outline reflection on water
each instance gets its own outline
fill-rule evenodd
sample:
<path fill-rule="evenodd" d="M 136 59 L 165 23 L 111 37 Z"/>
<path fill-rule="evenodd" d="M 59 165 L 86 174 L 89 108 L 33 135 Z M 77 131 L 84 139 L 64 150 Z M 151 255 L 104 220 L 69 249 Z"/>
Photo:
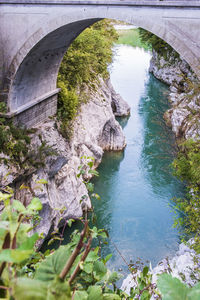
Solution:
<path fill-rule="evenodd" d="M 150 55 L 141 49 L 120 45 L 115 48 L 115 55 L 114 62 L 111 68 L 111 80 L 115 88 L 131 106 L 131 116 L 120 121 L 126 136 L 127 146 L 124 152 L 118 153 L 109 152 L 105 154 L 99 169 L 100 177 L 94 179 L 95 190 L 101 197 L 101 201 L 93 202 L 97 216 L 98 227 L 108 229 L 110 236 L 109 244 L 103 247 L 103 254 L 114 253 L 109 266 L 116 269 L 121 268 L 126 272 L 127 270 L 122 259 L 116 250 L 115 245 L 127 261 L 134 260 L 140 257 L 144 260 L 150 260 L 154 266 L 161 259 L 167 256 L 172 256 L 178 247 L 179 239 L 177 230 L 172 228 L 173 216 L 169 206 L 172 197 L 182 195 L 184 189 L 181 183 L 173 177 L 169 165 L 173 161 L 174 145 L 174 137 L 166 126 L 162 117 L 168 106 L 167 97 L 169 92 L 167 87 L 152 76 L 148 74 Z"/>

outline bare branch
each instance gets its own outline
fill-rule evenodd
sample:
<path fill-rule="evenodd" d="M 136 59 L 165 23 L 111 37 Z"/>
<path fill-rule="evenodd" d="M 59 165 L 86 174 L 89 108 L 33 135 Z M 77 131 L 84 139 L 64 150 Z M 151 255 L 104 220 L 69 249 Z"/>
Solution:
<path fill-rule="evenodd" d="M 81 233 L 79 242 L 74 250 L 71 255 L 63 269 L 59 276 L 60 278 L 60 279 L 64 280 L 64 279 L 71 268 L 76 258 L 79 254 L 83 246 L 83 240 L 85 236 L 87 231 L 88 221 L 86 221 L 85 224 L 83 231 Z"/>

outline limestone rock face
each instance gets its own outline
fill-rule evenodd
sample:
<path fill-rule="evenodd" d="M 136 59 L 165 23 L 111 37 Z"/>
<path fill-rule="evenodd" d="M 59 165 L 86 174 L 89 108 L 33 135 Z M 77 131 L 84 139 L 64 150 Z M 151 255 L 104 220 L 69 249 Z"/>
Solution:
<path fill-rule="evenodd" d="M 176 84 L 176 85 L 183 84 L 183 86 L 187 84 L 184 79 L 187 75 L 187 78 L 193 79 L 194 75 L 186 61 L 177 56 L 175 51 L 171 51 L 165 54 L 166 57 L 164 57 L 159 54 L 154 50 L 153 51 L 152 60 L 151 58 L 149 72 L 153 73 L 155 77 L 167 84 L 169 85 Z"/>
<path fill-rule="evenodd" d="M 118 115 L 127 115 L 131 112 L 127 103 L 115 92 L 110 82 L 105 82 L 99 77 L 99 81 L 94 90 L 85 89 L 88 97 L 87 103 L 83 103 L 78 114 L 73 123 L 73 135 L 70 141 L 63 137 L 58 130 L 59 124 L 54 120 L 50 120 L 36 127 L 36 132 L 31 135 L 31 149 L 34 153 L 38 148 L 43 146 L 46 152 L 44 167 L 29 173 L 29 176 L 18 180 L 16 172 L 14 177 L 8 178 L 10 183 L 14 178 L 17 182 L 17 189 L 15 197 L 27 204 L 31 201 L 33 195 L 41 199 L 43 206 L 40 225 L 36 228 L 37 232 L 42 233 L 47 236 L 51 228 L 62 225 L 64 221 L 71 218 L 75 219 L 83 216 L 83 211 L 91 208 L 91 202 L 85 185 L 82 176 L 77 177 L 80 165 L 85 163 L 86 159 L 82 156 L 90 157 L 94 157 L 94 169 L 98 166 L 101 161 L 104 150 L 122 150 L 126 145 L 125 138 L 121 127 L 115 119 L 112 103 L 115 102 L 115 108 Z M 2 177 L 8 171 L 3 164 L 0 169 Z M 46 180 L 48 184 L 42 185 L 37 181 L 42 178 Z M 18 189 L 22 183 L 30 188 L 28 189 Z M 92 176 L 86 172 L 84 176 L 84 180 Z"/>
<path fill-rule="evenodd" d="M 200 136 L 200 102 L 199 83 L 195 75 L 192 71 L 187 63 L 183 59 L 176 57 L 175 52 L 170 52 L 165 59 L 154 51 L 150 66 L 150 70 L 154 75 L 157 78 L 171 86 L 170 87 L 170 91 L 169 100 L 171 103 L 171 108 L 163 115 L 167 123 L 171 127 L 177 138 L 183 138 L 187 139 L 191 138 L 195 139 Z"/>
<path fill-rule="evenodd" d="M 200 267 L 200 255 L 196 254 L 195 251 L 188 246 L 183 243 L 179 244 L 179 249 L 174 257 L 170 259 L 164 259 L 158 263 L 156 267 L 150 270 L 152 277 L 152 283 L 156 283 L 159 274 L 166 273 L 170 273 L 174 277 L 178 278 L 182 281 L 190 286 L 195 285 L 200 279 L 199 269 Z M 130 294 L 131 287 L 135 288 L 137 286 L 137 282 L 136 278 L 142 271 L 138 271 L 135 275 L 129 274 L 124 280 L 121 287 L 126 293 Z M 157 297 L 152 295 L 151 300 L 157 299 Z M 188 242 L 191 244 L 194 243 L 192 239 Z"/>
<path fill-rule="evenodd" d="M 130 113 L 130 107 L 126 101 L 122 98 L 120 94 L 117 94 L 112 85 L 110 80 L 108 80 L 107 83 L 107 85 L 109 89 L 111 92 L 111 104 L 114 115 L 117 116 L 121 117 L 122 116 L 128 116 Z"/>

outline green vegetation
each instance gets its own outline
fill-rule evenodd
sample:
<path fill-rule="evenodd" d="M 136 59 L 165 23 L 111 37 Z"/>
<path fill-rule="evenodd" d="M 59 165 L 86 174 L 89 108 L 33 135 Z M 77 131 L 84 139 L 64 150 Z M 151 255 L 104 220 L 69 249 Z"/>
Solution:
<path fill-rule="evenodd" d="M 0 299 L 15 300 L 92 300 L 131 300 L 136 299 L 149 300 L 152 295 L 156 295 L 158 299 L 169 300 L 183 299 L 195 300 L 200 291 L 200 283 L 193 288 L 189 288 L 177 279 L 173 278 L 169 275 L 165 274 L 159 276 L 158 284 L 159 292 L 155 284 L 151 283 L 152 277 L 147 266 L 143 270 L 139 275 L 135 274 L 136 270 L 129 268 L 137 283 L 136 287 L 131 289 L 130 296 L 120 289 L 116 287 L 116 282 L 120 277 L 116 271 L 110 272 L 105 265 L 112 255 L 102 258 L 99 256 L 101 251 L 100 246 L 92 248 L 92 241 L 96 238 L 99 242 L 99 246 L 107 238 L 107 234 L 104 230 L 95 228 L 89 228 L 87 219 L 82 219 L 83 227 L 82 232 L 74 231 L 71 236 L 71 240 L 66 246 L 61 246 L 56 250 L 47 250 L 44 254 L 36 250 L 36 246 L 37 242 L 40 238 L 37 233 L 30 233 L 32 230 L 40 221 L 39 212 L 42 208 L 42 204 L 38 198 L 33 198 L 31 202 L 26 206 L 19 201 L 14 199 L 14 191 L 7 187 L 2 194 L 0 191 L 0 200 L 3 204 L 3 210 L 0 216 Z M 52 238 L 62 241 L 62 233 L 60 236 L 59 231 L 54 231 Z M 49 184 L 42 179 L 35 182 L 42 191 L 43 184 Z M 81 164 L 80 169 L 79 177 L 84 174 L 85 166 Z M 87 164 L 92 172 L 93 162 L 91 159 Z M 72 220 L 68 220 L 68 226 L 71 226 Z M 91 185 L 88 189 L 92 192 Z M 22 189 L 27 187 L 21 186 Z"/>
<path fill-rule="evenodd" d="M 117 42 L 119 44 L 124 44 L 145 49 L 146 50 L 150 50 L 150 52 L 153 48 L 158 54 L 162 56 L 166 59 L 168 59 L 171 53 L 173 52 L 173 57 L 175 58 L 179 58 L 179 54 L 168 44 L 160 38 L 152 33 L 142 28 L 132 28 L 134 29 L 124 30 L 120 30 L 118 31 L 119 35 L 119 38 Z"/>
<path fill-rule="evenodd" d="M 31 140 L 30 135 L 31 133 L 35 133 L 35 129 L 28 129 L 17 127 L 14 125 L 12 121 L 7 121 L 4 117 L 0 117 L 0 163 L 2 162 L 6 165 L 14 166 L 20 171 L 24 172 L 29 171 L 31 167 L 36 168 L 44 166 L 44 160 L 46 156 L 53 153 L 52 149 L 44 142 L 40 136 L 39 137 L 41 142 L 41 146 L 34 150 L 31 150 L 30 144 Z"/>
<path fill-rule="evenodd" d="M 112 49 L 113 42 L 117 39 L 118 35 L 109 21 L 103 20 L 84 30 L 74 41 L 69 48 L 63 59 L 58 78 L 58 87 L 62 88 L 58 98 L 58 117 L 62 122 L 61 131 L 65 136 L 70 137 L 72 133 L 72 122 L 77 114 L 80 104 L 87 101 L 87 96 L 84 92 L 86 85 L 88 89 L 93 89 L 95 86 L 94 82 L 98 80 L 99 75 L 105 78 L 108 76 L 107 66 L 112 62 Z"/>
<path fill-rule="evenodd" d="M 200 284 L 190 289 L 178 280 L 166 274 L 160 276 L 158 282 L 159 292 L 155 284 L 151 283 L 152 276 L 146 266 L 139 275 L 135 275 L 136 270 L 129 268 L 137 282 L 137 286 L 131 290 L 130 296 L 115 286 L 119 276 L 116 271 L 112 272 L 107 269 L 106 264 L 111 255 L 104 258 L 100 257 L 101 247 L 92 248 L 92 240 L 97 239 L 100 245 L 107 236 L 105 230 L 95 228 L 89 228 L 87 219 L 82 219 L 83 229 L 81 233 L 76 231 L 72 234 L 70 242 L 66 246 L 61 246 L 56 250 L 49 250 L 44 253 L 39 252 L 36 248 L 39 237 L 37 233 L 31 233 L 40 221 L 39 212 L 42 208 L 42 204 L 38 198 L 33 198 L 29 204 L 25 205 L 14 198 L 14 191 L 10 188 L 5 188 L 0 194 L 0 200 L 2 207 L 0 218 L 0 298 L 12 300 L 91 300 L 99 300 L 138 299 L 145 300 L 150 299 L 152 295 L 157 295 L 158 299 L 169 300 L 183 299 L 195 300 L 199 298 Z M 84 92 L 85 84 L 94 89 L 93 82 L 97 80 L 96 74 L 107 77 L 107 67 L 112 59 L 111 47 L 117 36 L 112 27 L 105 21 L 101 21 L 83 32 L 73 43 L 64 58 L 58 79 L 58 85 L 62 90 L 59 96 L 58 116 L 62 121 L 62 131 L 66 133 L 77 112 L 81 102 L 87 101 Z M 190 140 L 180 145 L 180 152 L 177 158 L 173 163 L 176 175 L 188 182 L 190 191 L 188 199 L 177 200 L 177 208 L 185 213 L 184 217 L 177 221 L 180 225 L 185 225 L 187 233 L 196 233 L 196 249 L 200 252 L 199 244 L 200 204 L 199 188 L 200 184 L 199 154 L 200 142 L 195 142 Z M 0 118 L 0 147 L 2 152 L 7 155 L 21 167 L 27 166 L 27 158 L 31 159 L 33 155 L 28 149 L 30 143 L 29 132 L 23 129 L 18 129 L 11 123 L 7 123 L 4 118 Z M 166 49 L 166 46 L 148 33 L 148 43 L 155 49 Z M 138 32 L 134 34 L 134 42 L 138 46 L 147 40 L 147 34 L 140 30 L 141 40 L 138 36 Z M 62 237 L 57 230 L 52 238 L 62 241 Z M 88 165 L 92 174 L 97 175 L 96 171 L 92 170 L 94 162 L 90 161 Z M 80 165 L 80 172 L 77 176 L 83 176 L 86 168 Z M 37 183 L 41 190 L 43 184 L 49 184 L 43 180 L 38 180 Z M 93 193 L 93 187 L 89 182 L 85 182 L 89 191 Z M 41 154 L 45 147 L 43 142 L 38 156 L 41 162 Z M 128 34 L 123 43 L 130 43 L 130 38 Z M 72 220 L 68 220 L 68 226 L 71 226 Z M 3 157 L 5 163 L 8 159 Z M 1 112 L 5 109 L 2 105 Z"/>
<path fill-rule="evenodd" d="M 176 199 L 177 204 L 175 208 L 183 213 L 181 218 L 177 218 L 175 224 L 177 226 L 185 228 L 186 236 L 195 235 L 195 243 L 193 246 L 196 251 L 200 254 L 200 140 L 195 141 L 190 139 L 191 140 L 187 140 L 179 145 L 180 149 L 177 158 L 173 161 L 174 173 L 175 175 L 186 182 L 188 187 L 188 193 L 186 199 Z"/>
<path fill-rule="evenodd" d="M 147 44 L 147 45 L 153 49 L 160 55 L 167 59 L 169 54 L 173 52 L 175 57 L 179 58 L 179 54 L 168 44 L 163 40 L 157 36 L 150 32 L 142 28 L 139 28 L 139 35 L 142 42 Z"/>
<path fill-rule="evenodd" d="M 138 28 L 132 28 L 134 29 L 124 30 L 120 30 L 118 31 L 119 35 L 119 39 L 117 40 L 117 44 L 121 44 L 130 45 L 130 46 L 142 48 L 146 50 L 150 50 L 151 48 L 144 40 L 143 42 L 140 36 L 140 33 Z"/>

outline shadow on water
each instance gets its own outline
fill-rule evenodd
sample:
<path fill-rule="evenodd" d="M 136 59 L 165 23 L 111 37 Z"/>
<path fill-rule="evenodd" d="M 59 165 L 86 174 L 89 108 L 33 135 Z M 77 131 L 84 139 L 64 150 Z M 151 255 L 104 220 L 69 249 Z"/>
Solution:
<path fill-rule="evenodd" d="M 173 176 L 171 164 L 177 151 L 177 147 L 174 135 L 172 134 L 171 129 L 167 126 L 163 116 L 164 112 L 169 108 L 169 103 L 165 100 L 169 93 L 168 87 L 160 82 L 150 74 L 148 83 L 146 86 L 147 93 L 141 99 L 139 107 L 139 112 L 142 121 L 144 134 L 144 141 L 141 156 L 141 165 L 145 178 L 150 182 L 152 186 L 158 188 L 154 191 L 162 195 L 165 191 L 165 188 L 169 189 L 169 186 L 172 190 L 174 187 L 174 183 L 178 184 L 182 189 L 182 184 Z M 177 193 L 177 186 L 174 192 Z"/>

